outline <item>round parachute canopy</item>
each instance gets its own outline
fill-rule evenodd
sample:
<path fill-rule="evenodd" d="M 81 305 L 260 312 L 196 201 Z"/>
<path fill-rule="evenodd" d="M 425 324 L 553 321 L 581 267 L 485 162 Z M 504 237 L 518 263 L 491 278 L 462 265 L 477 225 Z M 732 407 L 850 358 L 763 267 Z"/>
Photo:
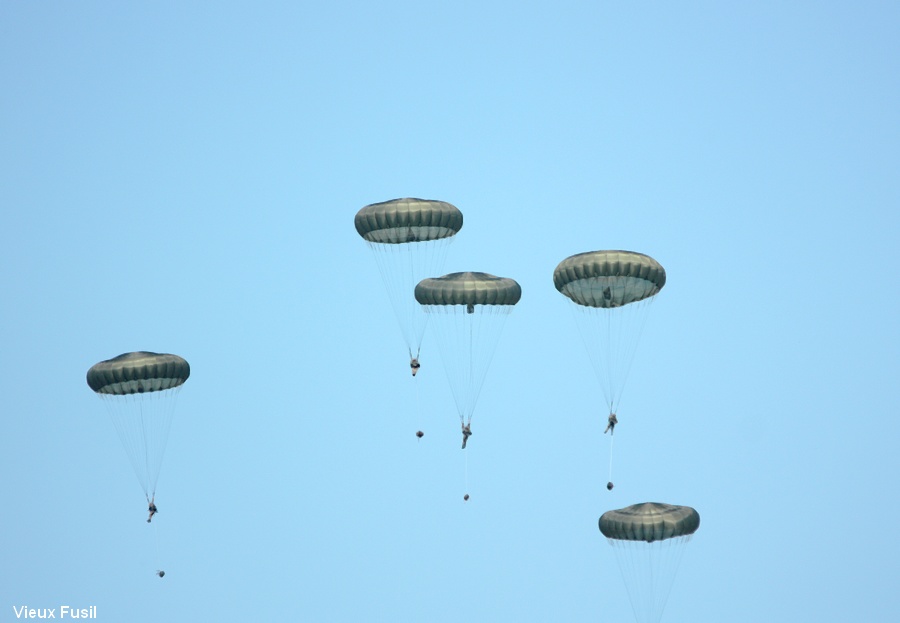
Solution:
<path fill-rule="evenodd" d="M 556 289 L 579 305 L 597 308 L 615 308 L 648 298 L 658 293 L 665 286 L 666 274 L 664 269 L 654 258 L 633 251 L 596 251 L 574 255 L 562 261 L 554 271 L 553 278 Z"/>
<path fill-rule="evenodd" d="M 91 367 L 87 374 L 87 382 L 91 389 L 100 395 L 128 395 L 167 390 L 182 385 L 190 375 L 190 366 L 186 360 L 176 355 L 140 351 L 123 354 L 112 359 L 101 362 Z"/>
<path fill-rule="evenodd" d="M 463 216 L 459 209 L 447 202 L 412 198 L 403 198 L 364 206 L 355 216 L 355 226 L 359 234 L 368 242 L 390 244 L 431 241 L 451 237 L 460 231 L 463 224 Z"/>
<path fill-rule="evenodd" d="M 497 277 L 483 272 L 460 272 L 446 275 L 442 277 L 425 279 L 415 287 L 415 298 L 422 305 L 498 305 L 512 306 L 519 302 L 521 295 L 521 286 L 513 279 Z"/>
<path fill-rule="evenodd" d="M 607 538 L 622 541 L 641 541 L 651 543 L 693 534 L 699 528 L 700 518 L 696 510 L 687 506 L 679 506 L 660 503 L 643 503 L 604 513 L 599 520 L 599 529 Z"/>

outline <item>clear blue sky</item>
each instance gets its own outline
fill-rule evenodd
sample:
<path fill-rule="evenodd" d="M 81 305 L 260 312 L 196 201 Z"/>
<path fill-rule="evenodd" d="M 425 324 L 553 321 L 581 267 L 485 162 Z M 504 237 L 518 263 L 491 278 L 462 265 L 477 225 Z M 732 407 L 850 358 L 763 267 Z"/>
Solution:
<path fill-rule="evenodd" d="M 631 621 L 632 612 L 611 549 L 596 527 L 601 512 L 647 500 L 689 505 L 700 511 L 701 527 L 685 554 L 663 621 L 894 621 L 898 604 L 898 361 L 900 205 L 900 8 L 889 2 L 622 3 L 416 2 L 95 3 L 7 1 L 0 6 L 0 526 L 0 621 L 15 620 L 13 607 L 98 606 L 98 621 Z M 353 228 L 353 215 L 365 204 L 408 195 L 450 201 L 463 211 L 466 223 L 448 254 L 445 271 L 474 270 L 515 278 L 524 292 L 503 333 L 473 420 L 467 505 L 458 421 L 435 343 L 425 336 L 418 416 L 403 343 L 372 256 Z M 648 252 L 665 266 L 669 281 L 651 310 L 618 416 L 615 491 L 605 491 L 607 448 L 599 388 L 566 302 L 552 287 L 552 270 L 571 254 L 607 247 Z M 181 354 L 193 373 L 181 394 L 158 487 L 159 516 L 147 527 L 143 495 L 100 400 L 86 387 L 85 372 L 94 363 L 134 349 Z"/>

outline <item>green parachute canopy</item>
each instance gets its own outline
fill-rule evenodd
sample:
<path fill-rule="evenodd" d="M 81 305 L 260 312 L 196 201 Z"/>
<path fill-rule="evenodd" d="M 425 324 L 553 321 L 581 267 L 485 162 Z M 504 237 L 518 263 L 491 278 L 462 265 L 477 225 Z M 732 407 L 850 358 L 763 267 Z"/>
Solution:
<path fill-rule="evenodd" d="M 599 530 L 609 539 L 624 541 L 640 541 L 651 543 L 693 534 L 699 528 L 700 518 L 698 512 L 691 507 L 657 503 L 642 503 L 606 512 L 599 518 Z"/>
<path fill-rule="evenodd" d="M 450 237 L 459 232 L 463 224 L 463 216 L 459 209 L 447 202 L 412 198 L 403 198 L 368 205 L 361 209 L 355 216 L 355 226 L 359 235 L 369 242 L 388 244 L 400 244 L 414 242 L 432 241 Z"/>
<path fill-rule="evenodd" d="M 442 277 L 425 279 L 415 287 L 415 298 L 422 305 L 498 305 L 512 306 L 519 302 L 521 295 L 521 286 L 513 279 L 497 277 L 484 272 L 459 272 L 446 275 Z"/>
<path fill-rule="evenodd" d="M 190 374 L 190 367 L 187 361 L 176 355 L 140 351 L 123 354 L 115 358 L 98 363 L 91 367 L 87 374 L 87 382 L 91 389 L 99 394 L 124 395 L 161 391 L 180 386 L 186 381 Z"/>
<path fill-rule="evenodd" d="M 659 292 L 666 283 L 666 271 L 656 260 L 646 255 L 628 251 L 595 251 L 574 255 L 562 261 L 554 271 L 553 278 L 557 290 L 579 305 L 596 308 L 616 308 L 651 297 Z"/>

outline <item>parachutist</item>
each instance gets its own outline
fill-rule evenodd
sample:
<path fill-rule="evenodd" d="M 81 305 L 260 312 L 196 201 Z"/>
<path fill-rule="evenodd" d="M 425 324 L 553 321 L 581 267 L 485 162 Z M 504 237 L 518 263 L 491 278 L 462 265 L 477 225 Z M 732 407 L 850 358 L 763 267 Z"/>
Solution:
<path fill-rule="evenodd" d="M 617 423 L 618 423 L 616 415 L 613 413 L 611 413 L 608 418 L 608 423 L 606 428 L 604 432 L 605 435 L 608 431 L 611 435 L 614 433 L 614 429 Z"/>
<path fill-rule="evenodd" d="M 121 441 L 132 463 L 148 504 L 147 524 L 158 511 L 153 499 L 157 479 L 177 393 L 190 375 L 190 366 L 187 361 L 177 355 L 144 351 L 124 353 L 115 358 L 97 363 L 87 371 L 87 385 L 103 399 L 112 401 L 118 407 L 109 409 L 114 426 L 121 435 Z"/>
<path fill-rule="evenodd" d="M 416 432 L 416 437 L 420 439 L 424 436 L 424 432 L 420 430 Z"/>
<path fill-rule="evenodd" d="M 462 449 L 466 448 L 468 438 L 472 435 L 470 428 L 470 424 L 464 424 L 462 427 L 462 433 L 463 437 L 462 444 Z"/>
<path fill-rule="evenodd" d="M 410 363 L 411 372 L 413 377 L 415 377 L 420 367 L 421 367 L 417 357 L 412 357 Z"/>
<path fill-rule="evenodd" d="M 165 576 L 165 571 L 163 570 L 159 570 L 156 572 L 157 576 L 161 578 Z"/>
<path fill-rule="evenodd" d="M 607 483 L 606 487 L 610 492 L 614 487 L 614 485 L 611 481 Z"/>

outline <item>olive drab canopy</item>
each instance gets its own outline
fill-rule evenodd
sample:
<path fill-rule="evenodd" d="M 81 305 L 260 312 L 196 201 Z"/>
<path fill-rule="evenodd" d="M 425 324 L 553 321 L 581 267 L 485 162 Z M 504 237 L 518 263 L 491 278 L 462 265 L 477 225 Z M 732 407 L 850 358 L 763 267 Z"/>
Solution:
<path fill-rule="evenodd" d="M 436 278 L 425 279 L 415 287 L 415 299 L 423 305 L 514 305 L 521 299 L 521 288 L 517 282 L 511 279 L 498 277 L 482 272 L 459 272 Z"/>
<path fill-rule="evenodd" d="M 652 542 L 692 534 L 698 529 L 700 521 L 699 515 L 695 509 L 687 506 L 680 506 L 658 503 L 643 503 L 604 513 L 599 520 L 599 529 L 608 539 Z"/>
<path fill-rule="evenodd" d="M 446 202 L 413 198 L 405 198 L 367 205 L 361 209 L 355 216 L 355 226 L 359 234 L 368 242 L 388 244 L 398 244 L 436 240 L 451 237 L 460 231 L 463 223 L 463 214 L 454 206 Z"/>
<path fill-rule="evenodd" d="M 463 216 L 459 209 L 447 202 L 412 198 L 403 198 L 364 206 L 355 216 L 355 228 L 373 253 L 409 352 L 411 363 L 415 362 L 413 373 L 418 369 L 418 359 L 428 318 L 414 299 L 413 290 L 419 281 L 442 270 L 448 247 L 463 225 Z"/>
<path fill-rule="evenodd" d="M 154 500 L 159 473 L 175 407 L 176 398 L 182 386 L 190 375 L 190 365 L 181 356 L 141 351 L 127 353 L 92 366 L 87 373 L 87 384 L 104 402 L 131 464 L 148 500 Z"/>
<path fill-rule="evenodd" d="M 96 364 L 90 368 L 87 374 L 87 382 L 91 389 L 100 394 L 123 395 L 166 390 L 182 385 L 190 375 L 190 367 L 187 361 L 177 355 L 146 352 L 131 352 Z"/>
<path fill-rule="evenodd" d="M 662 266 L 649 256 L 629 251 L 595 251 L 572 256 L 562 261 L 554 272 L 553 279 L 557 290 L 579 305 L 597 308 L 616 308 L 651 297 L 660 291 L 666 282 L 666 273 Z"/>

